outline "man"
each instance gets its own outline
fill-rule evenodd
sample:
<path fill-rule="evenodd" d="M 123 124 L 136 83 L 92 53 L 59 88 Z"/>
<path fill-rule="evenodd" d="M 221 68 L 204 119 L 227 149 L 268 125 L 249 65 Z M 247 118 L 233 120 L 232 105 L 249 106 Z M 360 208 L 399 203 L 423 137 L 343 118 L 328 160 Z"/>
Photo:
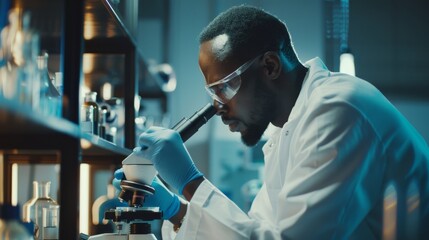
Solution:
<path fill-rule="evenodd" d="M 167 230 L 175 228 L 177 234 L 176 239 L 379 239 L 390 236 L 413 239 L 426 236 L 429 223 L 429 154 L 426 142 L 381 93 L 370 84 L 353 76 L 328 71 L 320 59 L 315 58 L 302 65 L 296 55 L 285 24 L 262 10 L 247 6 L 232 7 L 214 19 L 203 31 L 200 36 L 199 64 L 206 81 L 206 88 L 213 100 L 218 114 L 231 131 L 240 133 L 244 143 L 251 146 L 257 143 L 270 123 L 275 130 L 263 148 L 265 159 L 265 176 L 264 183 L 247 214 L 243 212 L 204 177 L 195 166 L 178 134 L 172 130 L 155 127 L 142 134 L 139 140 L 145 158 L 151 159 L 160 176 L 186 199 L 180 198 L 166 189 L 157 178 L 152 182 L 157 192 L 146 200 L 147 206 L 158 206 L 164 211 L 164 218 L 171 221 L 164 226 L 164 237 L 170 236 Z M 124 176 L 117 170 L 115 184 Z"/>

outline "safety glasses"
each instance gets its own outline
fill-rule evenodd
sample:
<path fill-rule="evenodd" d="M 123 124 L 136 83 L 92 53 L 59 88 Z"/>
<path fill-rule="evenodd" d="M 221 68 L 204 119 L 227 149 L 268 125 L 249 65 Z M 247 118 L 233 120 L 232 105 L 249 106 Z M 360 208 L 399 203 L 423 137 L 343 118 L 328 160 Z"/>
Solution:
<path fill-rule="evenodd" d="M 238 91 L 241 85 L 241 74 L 245 72 L 260 56 L 257 57 L 246 62 L 238 68 L 233 72 L 222 79 L 207 85 L 205 87 L 207 91 L 211 98 L 223 104 L 227 103 L 227 102 L 233 98 Z"/>

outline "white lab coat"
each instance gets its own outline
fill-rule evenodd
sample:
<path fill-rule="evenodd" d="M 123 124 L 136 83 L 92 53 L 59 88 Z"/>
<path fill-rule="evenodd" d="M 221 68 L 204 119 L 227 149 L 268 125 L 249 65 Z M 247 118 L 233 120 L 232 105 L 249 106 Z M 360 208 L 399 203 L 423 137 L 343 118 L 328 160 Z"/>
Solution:
<path fill-rule="evenodd" d="M 286 124 L 281 128 L 277 128 L 263 148 L 265 159 L 265 177 L 263 186 L 257 195 L 248 214 L 243 212 L 207 180 L 200 185 L 188 206 L 188 211 L 181 228 L 177 235 L 171 232 L 171 223 L 165 223 L 163 228 L 164 240 L 173 237 L 180 239 L 339 239 L 381 239 L 383 235 L 383 215 L 388 216 L 383 210 L 395 205 L 398 209 L 396 218 L 397 226 L 395 232 L 397 239 L 423 236 L 417 231 L 419 224 L 429 227 L 429 175 L 429 156 L 427 144 L 408 122 L 377 89 L 365 81 L 348 75 L 328 71 L 321 60 L 315 58 L 305 64 L 309 69 L 304 81 L 301 92 Z M 396 190 L 389 194 L 384 191 L 390 185 Z M 385 223 L 385 237 L 388 237 L 390 226 Z"/>

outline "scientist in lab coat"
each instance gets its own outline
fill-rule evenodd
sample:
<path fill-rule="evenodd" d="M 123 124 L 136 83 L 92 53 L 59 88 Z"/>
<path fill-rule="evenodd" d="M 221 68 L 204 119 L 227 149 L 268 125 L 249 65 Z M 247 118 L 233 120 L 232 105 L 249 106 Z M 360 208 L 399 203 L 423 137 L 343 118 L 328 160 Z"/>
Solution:
<path fill-rule="evenodd" d="M 139 141 L 145 156 L 152 161 L 162 179 L 178 191 L 182 198 L 171 192 L 156 178 L 152 183 L 156 190 L 155 194 L 147 198 L 146 206 L 159 206 L 164 213 L 164 218 L 163 237 L 179 239 L 386 239 L 393 236 L 397 239 L 429 239 L 429 150 L 426 142 L 393 105 L 372 84 L 353 76 L 329 71 L 319 57 L 302 64 L 296 54 L 285 24 L 272 15 L 260 9 L 248 6 L 238 6 L 221 13 L 201 32 L 200 39 L 199 64 L 206 81 L 206 90 L 213 99 L 218 115 L 231 131 L 241 134 L 242 141 L 251 147 L 257 143 L 270 123 L 275 130 L 263 148 L 265 165 L 264 182 L 248 213 L 243 212 L 208 180 L 203 175 L 197 168 L 176 131 L 153 126 L 141 135 Z M 115 186 L 123 175 L 121 169 L 115 172 Z"/>

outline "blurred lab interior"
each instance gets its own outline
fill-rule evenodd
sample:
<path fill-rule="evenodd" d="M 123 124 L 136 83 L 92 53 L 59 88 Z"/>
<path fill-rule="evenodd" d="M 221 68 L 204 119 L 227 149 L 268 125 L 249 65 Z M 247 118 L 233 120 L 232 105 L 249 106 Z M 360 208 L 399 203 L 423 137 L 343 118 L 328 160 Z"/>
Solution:
<path fill-rule="evenodd" d="M 429 58 L 429 28 L 425 25 L 429 20 L 429 2 L 418 0 L 349 0 L 252 0 L 187 0 L 181 1 L 161 0 L 157 1 L 145 0 L 1 0 L 0 103 L 0 172 L 0 203 L 20 206 L 20 221 L 33 220 L 30 213 L 38 201 L 47 206 L 45 216 L 50 216 L 57 235 L 77 239 L 80 233 L 91 235 L 118 230 L 103 218 L 103 211 L 118 204 L 117 194 L 111 185 L 114 170 L 121 167 L 121 162 L 137 145 L 138 136 L 150 126 L 171 127 L 184 117 L 188 117 L 211 101 L 204 89 L 205 82 L 198 66 L 198 34 L 216 15 L 234 5 L 248 4 L 260 7 L 282 19 L 287 25 L 296 51 L 302 62 L 319 56 L 331 71 L 342 71 L 353 74 L 374 84 L 408 119 L 429 143 Z M 241 143 L 239 134 L 233 134 L 216 115 L 185 143 L 197 166 L 204 175 L 246 212 L 260 187 L 264 162 L 261 149 L 269 133 L 252 149 Z M 160 221 L 152 221 L 152 229 L 159 240 Z M 50 233 L 39 226 L 40 235 Z"/>

